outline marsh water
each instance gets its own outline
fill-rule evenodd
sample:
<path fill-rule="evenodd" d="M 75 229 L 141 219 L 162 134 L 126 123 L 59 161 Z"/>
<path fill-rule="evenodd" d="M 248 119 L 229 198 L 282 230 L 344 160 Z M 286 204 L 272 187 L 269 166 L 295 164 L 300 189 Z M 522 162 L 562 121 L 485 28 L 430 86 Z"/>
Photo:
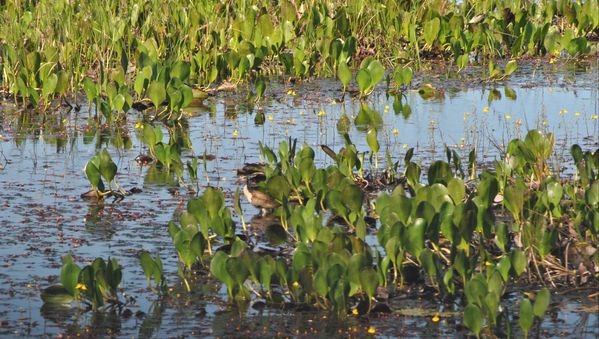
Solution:
<path fill-rule="evenodd" d="M 5 103 L 0 106 L 0 326 L 0 336 L 49 336 L 68 335 L 137 337 L 226 336 L 366 336 L 371 326 L 380 336 L 462 336 L 469 332 L 461 325 L 460 300 L 448 305 L 422 293 L 397 296 L 388 302 L 393 313 L 340 319 L 325 312 L 295 307 L 272 307 L 256 301 L 244 310 L 227 304 L 226 293 L 219 283 L 202 274 L 193 281 L 191 294 L 186 292 L 176 274 L 177 256 L 167 231 L 167 222 L 177 218 L 190 195 L 174 178 L 135 160 L 138 155 L 147 153 L 134 126 L 142 114 L 131 112 L 126 129 L 92 128 L 88 116 L 95 114 L 85 106 L 83 94 L 79 99 L 81 111 L 58 109 L 55 113 L 41 115 Z M 407 148 L 415 147 L 415 157 L 424 163 L 445 157 L 445 146 L 456 149 L 464 158 L 474 146 L 481 167 L 490 167 L 509 140 L 536 128 L 555 133 L 557 155 L 551 163 L 568 174 L 570 144 L 579 143 L 586 151 L 599 148 L 599 69 L 595 61 L 590 64 L 524 65 L 506 82 L 493 83 L 481 82 L 476 69 L 459 77 L 448 73 L 426 73 L 417 75 L 414 87 L 428 82 L 443 92 L 434 98 L 425 100 L 416 90 L 407 90 L 400 99 L 386 93 L 386 85 L 380 85 L 365 103 L 382 115 L 384 127 L 379 135 L 382 160 L 387 148 L 393 161 L 403 158 Z M 345 142 L 337 130 L 338 120 L 345 114 L 351 119 L 359 113 L 361 102 L 342 95 L 339 81 L 314 80 L 296 85 L 273 79 L 267 85 L 266 97 L 258 104 L 248 105 L 248 89 L 241 85 L 236 92 L 221 92 L 205 100 L 202 106 L 189 108 L 178 134 L 194 147 L 183 151 L 183 162 L 206 153 L 206 170 L 200 165 L 200 188 L 208 185 L 222 187 L 231 207 L 231 194 L 243 184 L 235 171 L 246 163 L 260 162 L 259 142 L 276 149 L 279 143 L 291 137 L 316 149 L 323 144 L 337 151 Z M 65 308 L 49 309 L 41 306 L 40 290 L 58 282 L 62 256 L 70 252 L 81 266 L 100 256 L 116 258 L 123 268 L 122 299 L 128 304 L 122 309 L 96 313 Z M 555 293 L 548 313 L 534 335 L 545 337 L 599 337 L 598 301 L 587 297 L 596 290 L 581 288 Z M 79 196 L 90 188 L 81 168 L 101 148 L 107 148 L 118 166 L 117 181 L 126 189 L 137 187 L 143 191 L 116 202 L 93 203 L 81 200 Z M 161 300 L 149 290 L 137 256 L 142 248 L 161 255 L 173 294 Z M 349 134 L 360 151 L 367 151 L 366 134 L 352 126 Z M 506 305 L 515 315 L 522 291 L 516 289 L 508 293 Z M 242 207 L 247 221 L 260 211 L 243 201 Z M 317 150 L 317 165 L 331 164 L 331 159 Z M 255 116 L 264 113 L 264 124 L 255 124 Z M 263 247 L 277 248 L 263 236 Z M 252 232 L 261 234 L 257 218 Z M 518 332 L 517 319 L 513 316 L 512 330 Z M 373 247 L 377 241 L 372 234 L 368 236 Z M 432 321 L 433 314 L 439 314 L 440 322 Z M 367 159 L 366 169 L 373 168 Z"/>

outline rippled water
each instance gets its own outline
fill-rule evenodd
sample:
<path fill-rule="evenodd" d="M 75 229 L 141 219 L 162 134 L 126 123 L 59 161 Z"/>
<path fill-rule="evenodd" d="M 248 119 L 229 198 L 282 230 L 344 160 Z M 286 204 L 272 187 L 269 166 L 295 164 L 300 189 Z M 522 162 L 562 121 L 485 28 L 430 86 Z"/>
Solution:
<path fill-rule="evenodd" d="M 60 112 L 42 118 L 4 103 L 0 108 L 0 169 L 0 336 L 31 335 L 38 336 L 64 334 L 171 337 L 189 335 L 231 336 L 235 335 L 364 336 L 371 325 L 379 334 L 392 336 L 461 335 L 467 333 L 461 326 L 460 306 L 444 306 L 432 298 L 397 297 L 390 303 L 393 309 L 402 312 L 368 318 L 337 319 L 317 311 L 252 307 L 247 310 L 231 309 L 226 305 L 226 294 L 219 284 L 201 275 L 194 284 L 192 295 L 184 292 L 176 275 L 176 255 L 167 232 L 167 223 L 185 206 L 188 195 L 176 182 L 137 164 L 135 158 L 146 151 L 135 135 L 134 125 L 137 116 L 132 113 L 126 138 L 116 138 L 114 131 L 86 131 L 88 112 Z M 401 103 L 409 105 L 411 113 L 394 110 L 395 97 L 385 95 L 383 85 L 369 98 L 368 105 L 382 114 L 384 126 L 379 136 L 382 159 L 387 148 L 394 160 L 402 158 L 407 148 L 415 147 L 416 157 L 425 163 L 445 157 L 444 146 L 453 147 L 464 156 L 475 146 L 484 167 L 499 156 L 501 147 L 514 137 L 523 137 L 528 129 L 537 128 L 555 133 L 558 146 L 554 165 L 567 166 L 569 157 L 567 147 L 575 142 L 592 151 L 599 146 L 598 104 L 599 70 L 596 65 L 565 65 L 557 71 L 530 63 L 506 83 L 494 84 L 477 81 L 475 72 L 465 79 L 423 73 L 416 80 L 416 84 L 430 83 L 445 92 L 442 97 L 426 101 L 414 90 L 406 91 Z M 259 142 L 276 148 L 279 142 L 292 137 L 315 148 L 324 143 L 336 151 L 343 146 L 343 139 L 335 128 L 343 113 L 351 118 L 358 114 L 361 102 L 347 98 L 342 102 L 338 81 L 316 80 L 295 86 L 273 80 L 268 86 L 265 99 L 260 105 L 248 106 L 244 87 L 235 93 L 221 93 L 205 101 L 205 106 L 193 108 L 187 120 L 190 140 L 196 155 L 209 154 L 216 157 L 207 163 L 207 174 L 200 168 L 200 184 L 221 186 L 229 197 L 240 185 L 235 171 L 246 162 L 259 162 Z M 43 309 L 39 291 L 58 281 L 62 256 L 70 251 L 81 266 L 99 256 L 116 258 L 123 267 L 123 291 L 136 301 L 126 307 L 134 313 L 129 317 L 111 313 L 97 314 Z M 553 313 L 545 318 L 540 329 L 541 336 L 599 336 L 597 311 L 587 312 L 595 303 L 585 296 L 593 292 L 584 290 L 554 298 Z M 102 147 L 107 147 L 119 168 L 117 180 L 125 188 L 139 187 L 144 191 L 114 203 L 110 200 L 100 206 L 83 201 L 78 196 L 89 188 L 82 169 L 85 163 Z M 149 291 L 136 255 L 142 249 L 161 254 L 171 284 L 179 293 L 161 302 Z M 350 136 L 360 151 L 368 150 L 365 134 L 352 127 Z M 316 150 L 318 165 L 331 163 L 324 153 Z M 244 203 L 246 221 L 259 212 Z M 257 111 L 265 114 L 264 126 L 253 123 Z M 441 311 L 441 322 L 432 323 L 431 316 Z M 507 299 L 510 306 L 521 297 L 515 294 Z M 195 154 L 185 150 L 184 162 Z"/>

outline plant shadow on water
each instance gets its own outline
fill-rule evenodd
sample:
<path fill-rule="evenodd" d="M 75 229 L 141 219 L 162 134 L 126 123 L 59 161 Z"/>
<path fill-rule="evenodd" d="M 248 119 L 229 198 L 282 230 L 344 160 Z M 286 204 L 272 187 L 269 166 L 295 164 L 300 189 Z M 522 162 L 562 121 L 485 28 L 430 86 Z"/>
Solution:
<path fill-rule="evenodd" d="M 388 302 L 394 312 L 340 318 L 325 311 L 254 305 L 237 308 L 226 305 L 227 288 L 210 279 L 206 271 L 189 279 L 190 293 L 186 292 L 176 270 L 178 259 L 167 229 L 168 221 L 180 219 L 188 200 L 187 194 L 176 173 L 179 161 L 182 167 L 197 158 L 197 185 L 201 194 L 208 185 L 222 187 L 226 206 L 233 206 L 234 192 L 241 186 L 234 172 L 245 163 L 259 161 L 259 143 L 273 147 L 290 137 L 314 147 L 325 144 L 338 153 L 345 143 L 338 129 L 344 116 L 350 119 L 347 129 L 359 151 L 375 148 L 368 140 L 369 128 L 358 128 L 352 122 L 366 111 L 357 100 L 336 101 L 342 88 L 338 83 L 322 80 L 296 86 L 272 80 L 269 89 L 259 105 L 245 104 L 246 93 L 227 93 L 205 100 L 204 107 L 193 111 L 182 128 L 160 127 L 165 145 L 168 139 L 179 140 L 180 158 L 164 159 L 164 164 L 137 165 L 134 159 L 160 142 L 148 143 L 133 126 L 126 126 L 131 132 L 79 124 L 86 119 L 87 112 L 49 115 L 44 122 L 34 120 L 40 116 L 7 112 L 2 121 L 3 140 L 0 150 L 9 161 L 0 172 L 2 210 L 0 214 L 2 263 L 12 274 L 0 275 L 1 335 L 16 335 L 153 336 L 160 337 L 193 334 L 201 336 L 275 335 L 286 336 L 364 336 L 372 326 L 378 335 L 407 336 L 447 335 L 458 336 L 470 333 L 462 324 L 461 300 L 444 303 L 430 291 L 429 298 L 422 298 L 421 284 L 414 284 L 406 294 L 392 297 Z M 529 129 L 538 128 L 555 133 L 556 145 L 581 144 L 586 151 L 598 148 L 597 120 L 590 117 L 597 114 L 597 90 L 592 76 L 598 69 L 592 67 L 576 74 L 576 90 L 568 88 L 570 72 L 545 75 L 565 86 L 556 86 L 550 82 L 528 88 L 527 73 L 510 79 L 505 85 L 483 88 L 478 85 L 463 89 L 455 80 L 456 91 L 449 91 L 455 82 L 417 78 L 445 91 L 430 98 L 415 91 L 408 91 L 398 98 L 386 95 L 379 87 L 374 89 L 366 108 L 375 112 L 382 118 L 376 132 L 380 150 L 389 150 L 391 163 L 402 160 L 408 149 L 414 147 L 420 162 L 427 165 L 444 156 L 445 144 L 464 158 L 472 147 L 476 147 L 481 167 L 491 167 L 512 138 L 523 137 Z M 50 309 L 30 293 L 57 281 L 57 257 L 70 251 L 79 264 L 100 256 L 117 258 L 123 269 L 122 290 L 136 298 L 120 311 L 84 312 L 74 309 Z M 599 324 L 594 301 L 582 291 L 554 297 L 548 314 L 534 331 L 543 336 L 595 336 Z M 118 202 L 82 203 L 77 196 L 90 186 L 81 169 L 96 152 L 107 148 L 118 165 L 117 179 L 123 188 L 142 187 L 143 191 Z M 242 200 L 240 207 L 248 218 L 249 230 L 257 236 L 259 249 L 276 252 L 285 250 L 290 239 L 278 217 L 258 215 L 258 209 Z M 142 249 L 161 256 L 170 285 L 177 286 L 169 295 L 158 297 L 147 289 L 137 257 Z M 512 292 L 506 297 L 512 329 L 519 328 L 517 313 L 522 294 Z M 381 156 L 378 160 L 362 159 L 365 168 L 373 172 L 387 160 Z M 334 162 L 323 152 L 315 152 L 314 164 L 329 165 Z M 572 172 L 572 164 L 556 159 L 566 173 Z M 369 234 L 367 241 L 376 249 L 377 239 Z M 233 233 L 241 234 L 241 224 L 234 215 L 237 226 Z M 203 154 L 215 156 L 213 161 L 204 160 Z M 287 87 L 292 87 L 296 94 L 289 94 Z"/>

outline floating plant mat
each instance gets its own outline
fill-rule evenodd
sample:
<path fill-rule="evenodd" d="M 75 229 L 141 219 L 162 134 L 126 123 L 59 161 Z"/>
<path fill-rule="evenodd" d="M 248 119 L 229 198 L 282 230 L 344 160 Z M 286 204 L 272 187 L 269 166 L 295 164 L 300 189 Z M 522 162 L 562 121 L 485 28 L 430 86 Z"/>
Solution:
<path fill-rule="evenodd" d="M 241 196 L 239 202 L 249 232 L 245 235 L 235 204 L 236 191 L 247 183 L 236 172 L 246 163 L 262 162 L 275 165 L 259 147 L 269 147 L 280 162 L 279 143 L 297 139 L 296 154 L 301 153 L 304 142 L 313 149 L 315 169 L 331 165 L 341 168 L 349 157 L 336 161 L 319 146 L 326 145 L 338 156 L 343 148 L 350 149 L 342 132 L 347 132 L 357 152 L 367 154 L 361 159 L 365 176 L 388 169 L 387 150 L 392 164 L 399 161 L 397 180 L 406 171 L 405 156 L 414 147 L 413 162 L 422 167 L 421 183 L 444 178 L 444 164 L 431 173 L 431 164 L 446 159 L 446 146 L 457 153 L 467 176 L 468 153 L 476 147 L 477 175 L 485 168 L 495 168 L 493 161 L 501 159 L 511 139 L 525 139 L 530 129 L 553 133 L 556 142 L 548 166 L 565 170 L 564 178 L 575 175 L 577 165 L 568 148 L 578 143 L 583 151 L 596 151 L 598 144 L 596 66 L 565 66 L 556 73 L 552 65 L 524 65 L 506 82 L 492 83 L 446 79 L 440 74 L 416 73 L 413 85 L 396 98 L 380 84 L 363 104 L 348 95 L 341 101 L 341 83 L 329 80 L 313 80 L 299 85 L 269 80 L 259 105 L 247 101 L 248 87 L 211 96 L 176 124 L 153 123 L 132 109 L 126 125 L 99 125 L 89 119 L 86 106 L 80 112 L 61 110 L 41 115 L 3 104 L 1 118 L 0 223 L 0 261 L 4 269 L 0 277 L 0 334 L 5 335 L 69 335 L 174 336 L 193 334 L 206 336 L 255 335 L 357 335 L 375 334 L 397 336 L 436 334 L 455 336 L 471 333 L 463 324 L 464 300 L 440 300 L 424 270 L 418 270 L 409 301 L 397 290 L 386 302 L 393 313 L 352 313 L 364 296 L 347 305 L 346 317 L 298 302 L 272 305 L 256 297 L 249 306 L 229 306 L 227 288 L 191 259 L 191 267 L 200 273 L 185 275 L 190 291 L 177 272 L 178 254 L 169 233 L 169 221 L 181 225 L 193 190 L 204 196 L 207 185 L 222 187 L 222 205 L 230 209 L 231 228 L 224 227 L 222 233 L 241 235 L 252 247 L 283 260 L 293 255 L 293 238 L 285 232 L 279 218 L 266 219 Z M 116 259 L 123 270 L 117 297 L 126 305 L 97 313 L 72 308 L 51 308 L 42 304 L 41 290 L 61 282 L 62 257 L 69 253 L 81 269 L 98 257 Z M 597 301 L 591 289 L 561 296 L 551 294 L 551 303 L 540 325 L 540 332 L 552 335 L 597 336 L 598 319 L 593 307 Z M 143 190 L 114 203 L 111 197 L 102 202 L 81 200 L 80 195 L 91 187 L 83 169 L 88 161 L 105 149 L 118 169 L 114 178 L 125 191 L 137 188 Z M 164 298 L 149 290 L 138 255 L 143 248 L 154 262 L 159 255 L 167 284 Z M 511 328 L 520 335 L 520 304 L 528 292 L 541 290 L 539 285 L 518 286 L 518 293 L 509 291 L 501 306 L 509 310 Z M 345 202 L 323 218 L 354 235 L 359 231 L 345 225 L 354 219 L 343 209 L 354 202 Z M 366 227 L 365 245 L 383 252 L 394 247 L 379 244 L 380 221 Z M 508 221 L 521 210 L 519 202 L 502 210 Z M 214 238 L 212 251 L 226 250 L 228 245 Z M 426 84 L 436 91 L 432 97 L 417 91 Z M 597 286 L 596 277 L 586 275 L 586 286 Z M 377 192 L 369 192 L 370 203 L 378 205 Z M 170 173 L 155 164 L 156 160 L 170 165 Z M 585 250 L 571 248 L 573 261 Z M 150 161 L 135 161 L 140 154 L 150 155 Z M 155 289 L 160 290 L 160 279 L 150 278 Z M 180 160 L 183 183 L 176 177 Z M 250 226 L 263 223 L 269 232 Z M 405 250 L 426 252 L 424 248 L 410 247 Z M 374 271 L 368 271 L 361 280 L 367 281 Z M 378 160 L 369 153 L 378 147 Z M 228 219 L 219 208 L 218 218 Z M 451 199 L 462 195 L 451 190 Z M 273 286 L 273 294 L 284 289 Z M 454 173 L 453 155 L 449 169 Z"/>

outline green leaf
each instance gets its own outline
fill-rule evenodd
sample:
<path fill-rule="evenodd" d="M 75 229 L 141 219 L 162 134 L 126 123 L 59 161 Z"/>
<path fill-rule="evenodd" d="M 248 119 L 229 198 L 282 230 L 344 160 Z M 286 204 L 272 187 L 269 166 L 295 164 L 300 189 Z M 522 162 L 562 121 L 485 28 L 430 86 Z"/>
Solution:
<path fill-rule="evenodd" d="M 167 96 L 166 90 L 164 84 L 156 80 L 153 80 L 148 87 L 147 94 L 153 103 L 156 108 L 157 108 L 166 100 Z"/>
<path fill-rule="evenodd" d="M 533 310 L 534 314 L 539 318 L 543 317 L 550 303 L 550 299 L 551 297 L 550 292 L 547 288 L 543 288 L 538 292 L 534 303 Z"/>
<path fill-rule="evenodd" d="M 156 264 L 150 254 L 146 251 L 142 251 L 139 258 L 141 265 L 147 280 L 149 286 L 151 286 L 151 278 L 154 274 L 155 270 L 157 269 Z"/>
<path fill-rule="evenodd" d="M 217 251 L 213 257 L 210 264 L 210 271 L 213 276 L 217 279 L 225 284 L 229 290 L 230 296 L 232 291 L 234 281 L 232 277 L 227 269 L 226 265 L 228 257 L 228 255 L 221 251 Z"/>
<path fill-rule="evenodd" d="M 368 65 L 367 69 L 371 80 L 370 79 L 370 84 L 371 90 L 377 84 L 381 81 L 383 80 L 385 72 L 384 66 L 377 60 L 372 60 Z"/>
<path fill-rule="evenodd" d="M 91 185 L 95 188 L 99 188 L 102 182 L 101 179 L 101 174 L 97 166 L 91 160 L 87 162 L 85 166 L 84 171 Z"/>
<path fill-rule="evenodd" d="M 563 189 L 560 183 L 556 181 L 550 181 L 552 182 L 548 183 L 546 187 L 547 193 L 548 202 L 554 206 L 558 206 L 563 194 Z"/>
<path fill-rule="evenodd" d="M 255 86 L 258 98 L 262 98 L 265 91 L 266 85 L 266 83 L 264 79 L 262 78 L 260 78 L 256 80 Z"/>
<path fill-rule="evenodd" d="M 528 260 L 526 256 L 523 251 L 519 249 L 515 249 L 511 254 L 511 264 L 517 276 L 521 275 L 522 273 L 526 271 L 528 264 Z"/>
<path fill-rule="evenodd" d="M 510 185 L 504 188 L 504 198 L 503 203 L 513 215 L 516 220 L 520 220 L 520 214 L 522 211 L 524 203 L 524 193 L 521 188 L 517 185 Z"/>
<path fill-rule="evenodd" d="M 110 156 L 107 150 L 105 148 L 100 154 L 100 165 L 99 170 L 102 176 L 110 184 L 113 180 L 115 176 L 117 171 L 117 167 Z"/>
<path fill-rule="evenodd" d="M 528 332 L 533 325 L 534 317 L 532 306 L 528 298 L 524 298 L 520 304 L 520 311 L 519 313 L 520 317 L 519 322 L 522 329 L 525 333 L 525 336 L 527 336 Z"/>
<path fill-rule="evenodd" d="M 448 182 L 447 187 L 449 194 L 453 200 L 454 204 L 457 204 L 461 202 L 465 195 L 465 187 L 464 183 L 461 179 L 457 178 L 453 178 Z"/>
<path fill-rule="evenodd" d="M 367 142 L 372 152 L 376 154 L 379 150 L 379 144 L 377 138 L 377 130 L 373 128 L 368 131 L 367 138 Z"/>
<path fill-rule="evenodd" d="M 518 67 L 517 61 L 515 60 L 511 60 L 506 64 L 505 71 L 505 76 L 508 76 L 512 74 Z"/>
<path fill-rule="evenodd" d="M 58 78 L 57 74 L 53 73 L 44 80 L 42 89 L 42 93 L 45 98 L 47 98 L 51 95 L 54 94 L 58 83 Z"/>
<path fill-rule="evenodd" d="M 78 282 L 79 276 L 80 271 L 81 271 L 80 267 L 75 264 L 72 260 L 70 254 L 65 257 L 63 266 L 62 267 L 60 275 L 60 279 L 61 283 L 70 295 L 75 295 L 76 290 L 76 286 Z"/>
<path fill-rule="evenodd" d="M 423 31 L 424 31 L 424 36 L 426 43 L 431 47 L 433 43 L 437 37 L 439 33 L 440 29 L 440 20 L 437 16 L 431 20 L 425 23 Z"/>
<path fill-rule="evenodd" d="M 361 93 L 366 93 L 369 89 L 371 87 L 372 79 L 369 73 L 366 69 L 360 69 L 356 75 L 356 82 L 358 83 L 359 87 Z"/>
<path fill-rule="evenodd" d="M 351 70 L 350 70 L 346 62 L 340 62 L 338 66 L 337 73 L 338 77 L 342 83 L 343 85 L 344 91 L 347 86 L 351 80 L 352 76 Z"/>
<path fill-rule="evenodd" d="M 403 243 L 405 244 L 407 250 L 413 255 L 417 258 L 420 256 L 420 253 L 424 247 L 424 235 L 426 227 L 426 221 L 421 218 L 417 218 L 412 224 L 408 226 L 406 232 L 402 235 L 404 235 Z"/>
<path fill-rule="evenodd" d="M 378 286 L 378 279 L 377 272 L 373 268 L 369 267 L 361 270 L 360 273 L 360 283 L 364 291 L 368 296 L 371 300 L 375 296 L 376 290 Z"/>
<path fill-rule="evenodd" d="M 470 329 L 477 337 L 482 329 L 483 321 L 483 316 L 481 310 L 478 306 L 472 304 L 468 304 L 464 310 L 464 325 Z"/>

